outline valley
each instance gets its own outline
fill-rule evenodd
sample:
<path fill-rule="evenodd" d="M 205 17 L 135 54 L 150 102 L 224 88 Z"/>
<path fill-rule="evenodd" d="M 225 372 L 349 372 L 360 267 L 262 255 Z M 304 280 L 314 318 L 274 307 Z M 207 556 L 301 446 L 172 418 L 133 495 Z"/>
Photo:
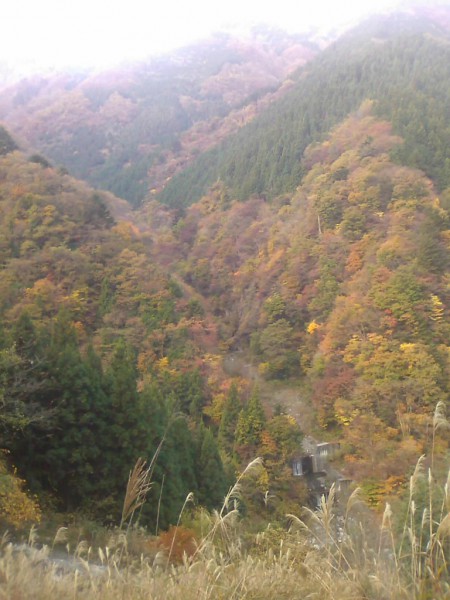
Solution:
<path fill-rule="evenodd" d="M 450 14 L 448 6 L 417 6 L 374 16 L 343 32 L 307 36 L 259 26 L 243 39 L 224 32 L 169 54 L 101 72 L 88 71 L 33 76 L 0 89 L 0 524 L 14 536 L 12 545 L 5 534 L 0 553 L 0 592 L 7 598 L 32 598 L 32 579 L 39 578 L 39 598 L 179 598 L 183 589 L 204 590 L 204 598 L 347 598 L 439 600 L 449 597 L 449 504 L 450 282 Z M 78 568 L 59 574 L 47 554 L 65 552 L 64 543 L 87 573 L 77 576 Z M 54 522 L 60 529 L 52 542 L 48 530 Z M 332 460 L 323 468 L 319 448 Z"/>

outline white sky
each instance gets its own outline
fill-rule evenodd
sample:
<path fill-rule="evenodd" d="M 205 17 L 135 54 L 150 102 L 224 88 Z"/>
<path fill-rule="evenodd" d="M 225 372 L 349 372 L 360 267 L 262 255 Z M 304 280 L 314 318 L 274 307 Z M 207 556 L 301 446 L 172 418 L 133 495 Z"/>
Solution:
<path fill-rule="evenodd" d="M 126 0 L 6 0 L 1 10 L 0 61 L 15 67 L 33 64 L 40 67 L 85 66 L 103 67 L 123 60 L 137 58 L 169 50 L 204 36 L 227 25 L 242 25 L 265 22 L 293 31 L 301 31 L 313 26 L 329 28 L 360 17 L 373 10 L 378 10 L 397 4 L 395 0 L 246 0 Z"/>

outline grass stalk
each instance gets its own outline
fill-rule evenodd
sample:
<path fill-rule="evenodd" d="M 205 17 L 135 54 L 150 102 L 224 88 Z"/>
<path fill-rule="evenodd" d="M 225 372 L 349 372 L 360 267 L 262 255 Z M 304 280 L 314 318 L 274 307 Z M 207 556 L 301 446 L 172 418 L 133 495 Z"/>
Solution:
<path fill-rule="evenodd" d="M 161 485 L 160 492 L 158 500 L 157 514 L 155 531 L 155 535 L 158 536 L 159 527 L 160 515 L 161 503 L 164 485 L 165 479 L 165 474 L 163 474 Z"/>
<path fill-rule="evenodd" d="M 167 566 L 169 565 L 173 550 L 177 533 L 177 531 L 181 521 L 182 515 L 187 504 L 194 501 L 194 496 L 192 492 L 190 492 L 187 496 L 184 502 L 180 512 L 178 516 L 177 524 L 172 538 L 168 556 L 167 559 Z"/>

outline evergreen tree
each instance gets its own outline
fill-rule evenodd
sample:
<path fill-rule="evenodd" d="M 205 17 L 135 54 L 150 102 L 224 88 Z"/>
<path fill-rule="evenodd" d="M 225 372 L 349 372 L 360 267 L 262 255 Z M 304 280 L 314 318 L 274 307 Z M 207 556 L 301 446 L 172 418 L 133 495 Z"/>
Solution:
<path fill-rule="evenodd" d="M 125 486 L 129 472 L 135 463 L 138 457 L 143 455 L 147 449 L 147 423 L 144 417 L 145 412 L 136 387 L 137 374 L 133 352 L 123 340 L 118 340 L 110 365 L 106 373 L 106 387 L 108 398 L 108 409 L 103 425 L 105 433 L 102 460 L 105 478 L 101 485 L 105 493 L 118 494 Z"/>
<path fill-rule="evenodd" d="M 5 155 L 18 149 L 17 145 L 6 129 L 2 126 L 0 126 L 0 156 Z"/>
<path fill-rule="evenodd" d="M 45 361 L 43 355 L 43 345 L 39 338 L 38 332 L 34 326 L 28 314 L 22 313 L 9 335 L 3 328 L 0 349 L 0 396 L 2 404 L 1 427 L 1 440 L 4 447 L 8 447 L 11 440 L 23 429 L 33 422 L 48 423 L 51 419 L 51 414 L 47 407 L 41 403 L 37 395 L 48 383 L 44 375 L 45 371 Z"/>
<path fill-rule="evenodd" d="M 236 429 L 241 409 L 241 403 L 238 394 L 237 385 L 233 383 L 226 398 L 219 427 L 219 435 L 218 437 L 220 446 L 225 452 L 229 453 L 232 451 L 236 433 Z"/>
<path fill-rule="evenodd" d="M 200 503 L 210 509 L 218 506 L 223 499 L 228 487 L 222 462 L 219 453 L 217 443 L 214 438 L 211 430 L 201 425 L 198 434 L 197 474 L 198 482 L 198 497 Z"/>
<path fill-rule="evenodd" d="M 203 387 L 203 381 L 200 373 L 198 369 L 187 372 L 180 375 L 177 387 L 177 392 L 179 399 L 179 404 L 183 412 L 198 420 L 201 415 L 205 401 Z"/>
<path fill-rule="evenodd" d="M 252 392 L 251 396 L 247 405 L 244 409 L 242 409 L 239 415 L 236 431 L 236 442 L 239 444 L 257 446 L 261 440 L 261 435 L 266 423 L 266 417 L 260 399 L 258 389 L 255 387 Z"/>
<path fill-rule="evenodd" d="M 47 346 L 35 339 L 33 343 L 37 368 L 32 377 L 37 379 L 32 396 L 33 402 L 50 415 L 49 419 L 33 421 L 16 436 L 10 446 L 17 466 L 32 487 L 53 492 L 62 501 L 65 508 L 73 509 L 94 492 L 98 475 L 95 471 L 97 461 L 101 453 L 98 415 L 100 406 L 106 397 L 101 398 L 101 389 L 91 378 L 92 372 L 80 354 L 75 333 L 66 313 L 60 312 L 52 327 L 49 338 L 45 330 L 40 334 L 49 342 Z M 24 324 L 31 335 L 30 325 L 23 320 L 20 335 L 24 332 Z M 26 346 L 28 352 L 32 342 Z"/>
<path fill-rule="evenodd" d="M 419 230 L 417 248 L 417 259 L 420 266 L 426 271 L 437 274 L 442 274 L 446 269 L 448 265 L 448 251 L 444 244 L 442 244 L 441 237 L 442 230 L 446 229 L 446 223 L 436 214 L 430 213 Z"/>
<path fill-rule="evenodd" d="M 162 481 L 164 475 L 164 487 L 162 491 L 162 500 L 160 505 L 159 524 L 161 528 L 165 528 L 169 525 L 176 522 L 183 504 L 188 494 L 192 492 L 197 496 L 197 487 L 195 461 L 196 449 L 192 434 L 184 417 L 172 418 L 167 431 L 166 440 L 157 461 L 155 471 L 155 479 L 158 485 L 155 485 L 155 501 L 161 490 Z M 156 511 L 152 509 L 152 521 L 156 522 Z"/>

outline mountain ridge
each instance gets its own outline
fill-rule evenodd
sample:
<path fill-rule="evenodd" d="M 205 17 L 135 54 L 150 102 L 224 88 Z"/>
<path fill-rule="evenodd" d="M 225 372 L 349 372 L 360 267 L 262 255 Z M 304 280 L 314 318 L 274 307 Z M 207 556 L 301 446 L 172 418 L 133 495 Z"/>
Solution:
<path fill-rule="evenodd" d="M 58 78 L 40 78 L 22 82 L 0 94 L 0 116 L 19 139 L 68 169 L 76 176 L 85 178 L 95 185 L 109 189 L 135 203 L 139 203 L 151 188 L 158 187 L 176 170 L 199 152 L 206 143 L 206 147 L 216 144 L 217 140 L 240 127 L 259 111 L 258 99 L 266 97 L 265 103 L 271 103 L 271 95 L 282 83 L 288 73 L 308 60 L 318 48 L 300 36 L 289 36 L 281 32 L 267 30 L 255 35 L 250 41 L 235 40 L 228 35 L 218 35 L 199 45 L 186 48 L 166 57 L 160 57 L 148 63 L 140 62 L 128 69 L 89 75 L 63 75 Z M 157 172 L 155 183 L 149 185 L 147 172 Z M 194 139 L 184 143 L 183 134 L 190 135 Z M 228 114 L 228 125 L 221 123 Z"/>
<path fill-rule="evenodd" d="M 354 110 L 366 98 L 379 101 L 379 113 L 381 117 L 392 119 L 397 132 L 406 138 L 405 145 L 419 146 L 419 139 L 413 127 L 417 124 L 428 130 L 427 149 L 413 156 L 403 149 L 400 153 L 402 162 L 425 169 L 444 189 L 449 183 L 449 173 L 442 155 L 449 141 L 445 118 L 448 99 L 445 84 L 448 79 L 448 43 L 441 46 L 439 40 L 449 40 L 448 29 L 435 24 L 434 20 L 425 21 L 418 16 L 401 14 L 396 17 L 381 17 L 371 20 L 347 33 L 322 52 L 310 63 L 296 74 L 297 82 L 279 102 L 271 106 L 257 119 L 215 149 L 199 157 L 196 163 L 168 184 L 159 197 L 162 202 L 175 205 L 185 205 L 200 197 L 218 177 L 242 199 L 254 193 L 266 195 L 271 198 L 286 191 L 292 192 L 301 180 L 303 172 L 301 162 L 302 154 L 307 145 L 326 134 L 330 128 Z M 415 88 L 414 71 L 416 63 L 423 82 L 420 90 Z M 438 32 L 440 36 L 437 40 L 429 36 L 429 32 Z M 434 120 L 440 120 L 437 125 L 426 112 L 432 111 Z M 432 164 L 435 159 L 440 173 Z"/>
<path fill-rule="evenodd" d="M 38 454 L 19 466 L 36 489 L 58 490 L 59 500 L 70 508 L 58 443 L 66 453 L 82 433 L 89 445 L 89 428 L 78 428 L 78 417 L 108 431 L 108 412 L 124 420 L 111 425 L 125 445 L 135 427 L 144 452 L 145 423 L 154 446 L 177 414 L 173 424 L 187 458 L 186 470 L 177 470 L 168 493 L 176 499 L 163 518 L 170 523 L 189 483 L 210 508 L 217 504 L 219 483 L 254 455 L 263 455 L 267 465 L 264 485 L 278 493 L 275 512 L 280 519 L 285 501 L 306 491 L 292 479 L 288 466 L 299 447 L 300 429 L 282 407 L 264 406 L 251 380 L 228 377 L 222 366 L 227 353 L 243 350 L 268 386 L 288 380 L 291 392 L 297 385 L 322 437 L 341 440 L 341 471 L 363 484 L 374 507 L 405 488 L 412 464 L 422 453 L 437 453 L 439 465 L 445 465 L 449 440 L 428 433 L 435 423 L 434 410 L 449 396 L 449 360 L 450 172 L 448 121 L 450 66 L 447 28 L 403 15 L 386 27 L 385 17 L 363 24 L 291 75 L 281 98 L 273 102 L 261 85 L 256 65 L 266 54 L 217 43 L 203 70 L 208 76 L 191 78 L 200 50 L 186 66 L 182 56 L 170 65 L 179 77 L 141 73 L 132 83 L 142 96 L 129 97 L 101 75 L 96 89 L 67 78 L 64 98 L 54 89 L 62 120 L 54 119 L 55 131 L 65 137 L 67 127 L 88 140 L 94 114 L 113 139 L 124 123 L 145 136 L 142 151 L 159 153 L 161 170 L 152 173 L 164 189 L 133 211 L 128 203 L 76 181 L 62 169 L 54 169 L 43 155 L 25 158 L 8 132 L 0 130 L 1 271 L 0 308 L 2 320 L 0 358 L 8 376 L 0 382 L 0 392 L 11 407 L 51 406 L 70 430 L 67 445 L 58 432 L 54 447 L 37 434 L 37 425 L 27 422 L 19 433 L 7 422 L 8 443 L 20 462 L 21 450 L 33 447 L 33 433 L 57 469 L 49 480 Z M 228 136 L 228 120 L 248 109 L 249 88 L 237 89 L 249 70 L 244 54 L 249 52 L 257 91 L 268 105 L 236 134 Z M 92 455 L 75 453 L 74 464 L 81 487 L 92 493 Z M 191 134 L 187 163 L 199 147 L 215 141 L 219 130 L 226 140 L 214 149 L 200 154 L 193 166 L 176 175 Z M 45 128 L 56 112 L 35 89 L 44 117 L 38 131 L 52 143 L 52 131 Z M 131 173 L 143 166 L 129 150 L 136 138 L 120 149 Z M 145 119 L 130 120 L 139 98 L 152 124 L 140 131 Z M 196 138 L 195 126 L 216 120 L 213 135 Z M 99 148 L 80 148 L 80 159 L 92 165 Z M 164 455 L 164 468 L 171 471 L 176 436 Z M 107 471 L 114 488 L 116 514 L 119 477 Z M 29 367 L 37 352 L 40 380 Z M 202 475 L 205 464 L 215 484 L 210 488 Z M 119 460 L 99 431 L 112 462 Z M 102 417 L 97 424 L 93 416 L 97 401 Z M 209 116 L 192 124 L 188 115 Z M 154 506 L 148 509 L 149 523 L 156 518 Z M 28 107 L 26 93 L 17 120 Z M 20 368 L 30 380 L 21 387 Z M 157 486 L 163 486 L 163 469 L 158 471 Z M 31 389 L 33 403 L 27 404 L 26 389 Z M 126 458 L 118 469 L 124 478 Z M 203 103 L 201 86 L 209 99 Z"/>

